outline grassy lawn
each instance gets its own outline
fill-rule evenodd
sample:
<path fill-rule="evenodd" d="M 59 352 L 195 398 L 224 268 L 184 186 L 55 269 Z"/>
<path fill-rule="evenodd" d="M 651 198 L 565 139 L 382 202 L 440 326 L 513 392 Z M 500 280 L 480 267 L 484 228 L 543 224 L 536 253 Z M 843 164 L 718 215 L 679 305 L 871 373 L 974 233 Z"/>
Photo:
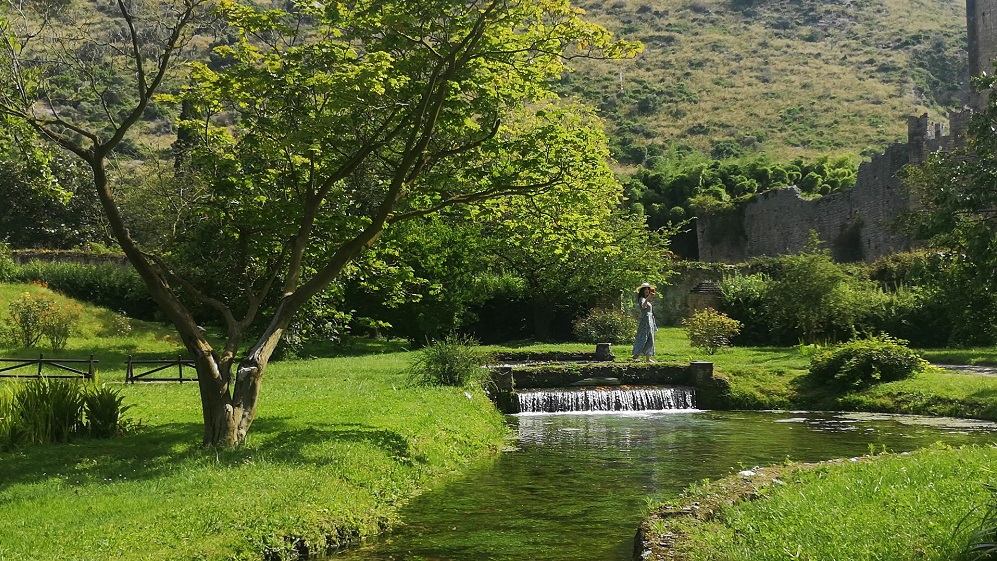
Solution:
<path fill-rule="evenodd" d="M 399 505 L 438 479 L 494 454 L 508 433 L 502 418 L 482 391 L 413 386 L 407 373 L 415 353 L 386 352 L 344 357 L 271 363 L 264 385 L 260 407 L 246 447 L 230 451 L 205 450 L 200 446 L 202 426 L 197 384 L 166 383 L 124 384 L 124 357 L 168 358 L 180 352 L 174 334 L 165 327 L 130 320 L 130 330 L 111 332 L 112 312 L 86 307 L 82 329 L 57 356 L 78 358 L 92 353 L 101 360 L 99 381 L 122 390 L 133 427 L 125 436 L 108 440 L 78 440 L 69 444 L 23 447 L 0 455 L 0 560 L 125 560 L 258 559 L 290 552 L 297 541 L 316 551 L 378 532 L 395 522 Z M 7 310 L 6 302 L 33 288 L 0 286 L 0 315 Z M 50 349 L 0 349 L 2 356 L 33 357 Z"/>
<path fill-rule="evenodd" d="M 122 386 L 132 417 L 142 426 L 124 437 L 108 440 L 83 440 L 67 445 L 38 446 L 0 455 L 0 559 L 260 559 L 262 553 L 290 548 L 289 538 L 303 538 L 312 546 L 368 535 L 393 523 L 399 505 L 439 476 L 454 472 L 497 449 L 506 433 L 503 421 L 483 393 L 452 389 L 411 387 L 405 375 L 411 355 L 397 353 L 362 357 L 274 363 L 268 373 L 259 413 L 246 448 L 218 453 L 200 448 L 201 424 L 196 384 L 151 383 Z"/>

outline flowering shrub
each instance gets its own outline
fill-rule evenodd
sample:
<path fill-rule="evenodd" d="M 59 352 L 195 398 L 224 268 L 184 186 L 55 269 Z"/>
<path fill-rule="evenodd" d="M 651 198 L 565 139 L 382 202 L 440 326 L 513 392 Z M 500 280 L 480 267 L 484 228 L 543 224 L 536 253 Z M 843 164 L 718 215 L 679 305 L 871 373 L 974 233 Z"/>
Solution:
<path fill-rule="evenodd" d="M 41 324 L 42 332 L 49 342 L 52 350 L 57 351 L 64 349 L 70 336 L 78 324 L 82 313 L 82 306 L 67 301 L 63 304 L 54 302 L 42 313 Z"/>
<path fill-rule="evenodd" d="M 54 303 L 43 295 L 26 292 L 17 299 L 11 302 L 8 307 L 10 318 L 6 336 L 16 344 L 26 348 L 34 347 L 43 335 L 43 317 L 46 312 Z"/>
<path fill-rule="evenodd" d="M 731 345 L 731 341 L 740 331 L 742 327 L 741 322 L 711 308 L 706 308 L 694 313 L 691 317 L 684 319 L 683 323 L 692 346 L 705 351 L 710 355 L 714 354 L 721 348 Z"/>
<path fill-rule="evenodd" d="M 57 351 L 64 349 L 71 334 L 79 322 L 82 312 L 82 306 L 68 301 L 61 304 L 48 295 L 25 292 L 17 299 L 11 302 L 8 307 L 10 317 L 6 335 L 12 342 L 25 348 L 34 347 L 43 336 L 48 340 L 52 349 Z"/>

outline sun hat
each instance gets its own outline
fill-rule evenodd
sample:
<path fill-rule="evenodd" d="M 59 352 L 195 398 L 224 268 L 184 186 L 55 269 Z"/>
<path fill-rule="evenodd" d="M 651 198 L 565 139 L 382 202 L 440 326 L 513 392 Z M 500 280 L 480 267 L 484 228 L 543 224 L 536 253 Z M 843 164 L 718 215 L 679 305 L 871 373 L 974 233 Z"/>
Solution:
<path fill-rule="evenodd" d="M 647 288 L 654 288 L 650 283 L 644 282 L 634 291 L 639 293 L 642 289 Z"/>

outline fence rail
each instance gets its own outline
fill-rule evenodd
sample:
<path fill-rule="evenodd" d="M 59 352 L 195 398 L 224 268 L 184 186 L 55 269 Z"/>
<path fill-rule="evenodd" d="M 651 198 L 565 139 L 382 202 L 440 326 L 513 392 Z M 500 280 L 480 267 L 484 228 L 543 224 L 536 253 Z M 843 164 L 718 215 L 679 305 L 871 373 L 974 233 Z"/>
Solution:
<path fill-rule="evenodd" d="M 157 360 L 153 359 L 135 360 L 129 355 L 127 363 L 126 382 L 131 383 L 138 381 L 176 381 L 182 383 L 185 381 L 196 381 L 196 369 L 193 377 L 185 377 L 184 367 L 188 366 L 188 372 L 194 368 L 194 363 L 192 359 L 184 358 L 180 356 L 173 360 Z M 175 377 L 150 377 L 150 375 L 168 369 L 174 366 L 178 367 L 178 375 Z M 136 373 L 135 365 L 156 365 L 155 367 Z"/>
<path fill-rule="evenodd" d="M 30 377 L 39 378 L 43 377 L 43 367 L 47 365 L 56 369 L 63 373 L 45 376 L 52 378 L 77 378 L 94 379 L 95 364 L 99 362 L 90 355 L 88 359 L 68 359 L 46 358 L 41 353 L 37 359 L 25 358 L 0 358 L 0 364 L 9 363 L 13 365 L 0 368 L 0 377 L 15 378 Z M 37 365 L 36 373 L 30 374 L 16 373 L 12 371 L 28 367 Z M 87 371 L 71 366 L 74 364 L 87 364 Z"/>

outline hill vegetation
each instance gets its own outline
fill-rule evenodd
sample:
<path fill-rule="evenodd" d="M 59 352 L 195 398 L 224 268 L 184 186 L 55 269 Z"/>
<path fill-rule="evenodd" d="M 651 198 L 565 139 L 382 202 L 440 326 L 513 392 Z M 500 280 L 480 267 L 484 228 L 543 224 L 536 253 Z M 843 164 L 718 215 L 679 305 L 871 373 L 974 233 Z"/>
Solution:
<path fill-rule="evenodd" d="M 636 61 L 576 61 L 576 72 L 563 77 L 561 91 L 595 103 L 612 126 L 617 159 L 628 165 L 641 164 L 673 147 L 685 147 L 707 153 L 730 142 L 747 152 L 765 152 L 784 162 L 799 157 L 870 155 L 906 136 L 906 116 L 927 113 L 935 120 L 943 119 L 950 109 L 963 107 L 968 73 L 965 3 L 946 0 L 623 0 L 607 2 L 579 0 L 575 3 L 588 12 L 587 17 L 628 39 L 642 40 L 646 48 Z"/>
<path fill-rule="evenodd" d="M 563 96 L 578 98 L 598 108 L 610 128 L 615 157 L 624 167 L 642 164 L 649 167 L 672 150 L 696 150 L 719 158 L 737 154 L 764 153 L 780 161 L 805 158 L 870 155 L 905 136 L 907 115 L 927 113 L 935 120 L 944 120 L 949 110 L 961 108 L 967 96 L 967 65 L 965 4 L 948 0 L 614 0 L 609 2 L 578 0 L 574 4 L 587 12 L 585 17 L 628 39 L 641 40 L 646 48 L 635 60 L 607 61 L 578 58 L 570 64 L 576 71 L 564 76 L 557 88 Z M 176 137 L 176 109 L 159 103 L 144 114 L 140 126 L 143 142 L 126 141 L 119 151 L 138 160 L 149 156 L 148 147 L 166 154 Z M 201 35 L 192 42 L 190 56 L 217 68 L 222 62 L 210 49 L 233 41 L 235 37 Z M 67 12 L 58 20 L 64 25 L 98 25 L 105 12 L 99 9 Z M 104 97 L 111 112 L 123 104 L 129 93 L 109 88 Z M 80 116 L 90 112 L 102 120 L 104 108 L 81 99 L 73 108 Z M 68 83 L 52 96 L 71 100 L 79 85 Z M 180 88 L 182 80 L 168 89 Z"/>

